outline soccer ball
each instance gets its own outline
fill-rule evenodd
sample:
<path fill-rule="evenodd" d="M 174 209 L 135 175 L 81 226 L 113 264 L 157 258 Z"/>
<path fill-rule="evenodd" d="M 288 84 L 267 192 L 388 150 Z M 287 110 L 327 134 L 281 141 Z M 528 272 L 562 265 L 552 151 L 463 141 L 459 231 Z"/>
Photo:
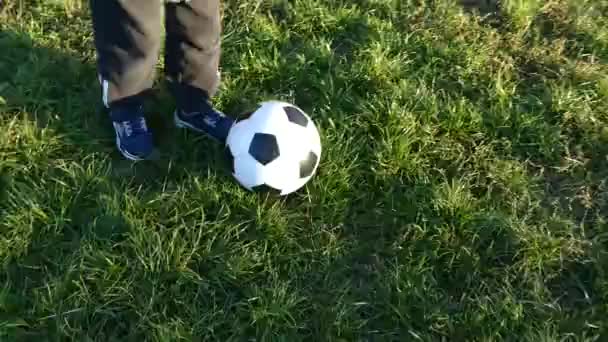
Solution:
<path fill-rule="evenodd" d="M 308 115 L 295 105 L 279 101 L 265 101 L 248 117 L 239 121 L 231 128 L 226 141 L 228 156 L 231 160 L 233 171 L 233 175 L 242 186 L 250 191 L 267 190 L 280 193 L 281 196 L 292 193 L 304 186 L 316 172 L 321 155 L 321 145 L 319 133 L 314 123 Z"/>

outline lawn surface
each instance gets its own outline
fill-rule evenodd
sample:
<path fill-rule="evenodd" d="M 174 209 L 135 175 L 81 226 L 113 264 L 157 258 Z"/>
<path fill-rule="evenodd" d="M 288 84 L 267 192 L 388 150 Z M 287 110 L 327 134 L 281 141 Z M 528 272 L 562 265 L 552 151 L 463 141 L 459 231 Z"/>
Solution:
<path fill-rule="evenodd" d="M 605 0 L 511 0 L 477 9 L 473 0 L 464 7 L 452 1 L 372 0 L 224 1 L 223 84 L 215 104 L 234 116 L 269 98 L 295 102 L 312 116 L 322 134 L 324 152 L 317 176 L 297 194 L 281 200 L 243 191 L 232 178 L 221 147 L 206 138 L 171 126 L 172 100 L 161 82 L 148 110 L 161 154 L 160 160 L 134 164 L 122 159 L 115 149 L 113 132 L 105 114 L 100 111 L 92 33 L 87 6 L 76 1 L 4 0 L 0 6 L 0 341 L 118 341 L 239 340 L 280 341 L 604 341 L 608 340 L 608 5 Z"/>

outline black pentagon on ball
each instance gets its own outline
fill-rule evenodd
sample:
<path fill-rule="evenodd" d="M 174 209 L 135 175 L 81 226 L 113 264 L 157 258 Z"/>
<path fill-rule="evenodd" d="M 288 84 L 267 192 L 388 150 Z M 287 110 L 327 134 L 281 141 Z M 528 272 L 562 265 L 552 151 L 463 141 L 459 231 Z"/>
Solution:
<path fill-rule="evenodd" d="M 301 110 L 295 107 L 291 106 L 285 106 L 284 109 L 289 121 L 295 124 L 305 127 L 308 125 L 308 119 Z"/>
<path fill-rule="evenodd" d="M 318 156 L 314 152 L 310 151 L 304 159 L 300 161 L 300 178 L 305 178 L 311 176 L 317 164 L 318 160 Z"/>
<path fill-rule="evenodd" d="M 250 155 L 260 163 L 263 165 L 266 165 L 279 157 L 280 153 L 279 147 L 275 136 L 271 134 L 261 133 L 256 133 L 253 138 L 250 144 L 249 151 Z"/>

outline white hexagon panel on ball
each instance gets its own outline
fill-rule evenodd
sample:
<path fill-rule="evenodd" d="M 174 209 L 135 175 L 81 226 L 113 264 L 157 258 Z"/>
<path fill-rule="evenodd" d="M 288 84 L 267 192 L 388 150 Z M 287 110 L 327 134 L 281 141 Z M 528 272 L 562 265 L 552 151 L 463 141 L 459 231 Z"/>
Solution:
<path fill-rule="evenodd" d="M 280 101 L 268 101 L 262 103 L 249 117 L 236 123 L 231 130 L 227 140 L 227 145 L 233 161 L 233 175 L 242 186 L 249 190 L 257 190 L 262 188 L 279 192 L 282 196 L 292 193 L 303 187 L 315 174 L 319 164 L 322 150 L 320 137 L 315 124 L 308 115 L 295 105 Z"/>

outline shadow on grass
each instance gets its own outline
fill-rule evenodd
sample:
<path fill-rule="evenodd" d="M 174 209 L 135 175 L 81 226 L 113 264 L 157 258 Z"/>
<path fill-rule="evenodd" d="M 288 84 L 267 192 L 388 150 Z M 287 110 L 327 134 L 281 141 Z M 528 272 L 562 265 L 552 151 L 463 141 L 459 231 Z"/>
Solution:
<path fill-rule="evenodd" d="M 370 166 L 374 164 L 374 131 L 354 128 L 342 136 L 330 137 L 332 145 L 325 157 L 333 160 L 319 170 L 325 181 L 312 184 L 317 193 L 314 202 L 296 196 L 276 201 L 218 192 L 192 193 L 181 203 L 170 203 L 172 194 L 154 199 L 162 217 L 170 217 L 166 226 L 153 227 L 155 216 L 140 224 L 146 229 L 137 238 L 143 239 L 144 257 L 121 243 L 134 228 L 122 212 L 99 207 L 98 193 L 109 192 L 85 181 L 63 224 L 48 228 L 38 221 L 31 248 L 16 262 L 9 263 L 7 276 L 11 283 L 8 294 L 17 309 L 9 312 L 7 319 L 23 318 L 39 334 L 57 333 L 58 327 L 74 326 L 79 337 L 88 334 L 104 339 L 131 337 L 140 341 L 164 330 L 173 338 L 186 330 L 227 341 L 230 337 L 295 335 L 326 338 L 408 340 L 420 335 L 459 340 L 481 335 L 479 329 L 490 335 L 526 325 L 524 320 L 508 316 L 523 309 L 515 307 L 501 311 L 505 281 L 524 292 L 527 284 L 509 269 L 518 261 L 518 242 L 506 219 L 494 211 L 481 212 L 455 204 L 453 208 L 438 204 L 439 179 L 406 181 L 398 176 L 379 177 Z M 179 181 L 187 172 L 197 172 L 216 160 L 216 152 L 181 139 L 169 129 L 160 138 L 164 154 L 171 155 L 178 167 L 160 167 L 156 170 L 120 169 L 109 122 L 90 105 L 97 102 L 94 65 L 37 45 L 21 33 L 0 33 L 0 47 L 17 67 L 16 73 L 9 67 L 0 68 L 0 74 L 18 87 L 8 90 L 9 113 L 23 110 L 61 137 L 65 150 L 52 155 L 80 162 L 88 154 L 116 156 L 110 163 L 112 193 L 145 188 L 155 196 L 164 190 L 157 177 Z M 368 43 L 369 29 L 361 18 L 344 20 L 344 41 L 335 40 L 333 52 L 326 53 L 304 41 L 292 41 L 284 49 L 297 52 L 285 55 L 272 75 L 228 101 L 229 108 L 243 105 L 241 98 L 271 89 L 286 93 L 292 89 L 295 102 L 309 112 L 315 105 L 331 107 L 339 125 L 352 112 L 366 107 L 367 95 L 378 92 L 378 86 L 364 75 L 336 73 L 334 53 L 353 56 Z M 55 285 L 46 278 L 49 269 L 65 277 L 53 310 L 63 313 L 80 308 L 63 306 L 73 295 L 85 297 L 82 313 L 39 318 L 34 298 Z M 143 263 L 169 256 L 177 257 L 198 251 L 185 269 L 143 269 Z M 193 238 L 181 254 L 171 254 L 175 246 L 170 238 L 201 232 L 203 237 Z M 192 224 L 203 216 L 193 206 L 205 206 L 206 214 L 219 218 L 213 229 Z M 79 269 L 80 253 L 94 260 L 95 269 Z M 303 54 L 308 63 L 295 73 L 299 54 Z M 345 34 L 350 29 L 360 30 L 361 42 Z M 162 115 L 153 126 L 163 132 L 167 126 Z M 526 319 L 537 318 L 537 312 L 532 309 L 524 311 Z M 351 160 L 358 160 L 359 165 L 342 172 Z M 82 276 L 87 287 L 74 288 Z M 41 61 L 54 66 L 38 70 Z M 161 109 L 167 105 L 161 99 L 154 104 Z M 223 203 L 230 196 L 239 196 L 234 202 Z M 75 269 L 62 269 L 61 263 L 71 264 Z M 341 176 L 354 178 L 344 185 Z M 166 249 L 154 255 L 154 246 Z M 188 148 L 170 144 L 174 139 Z M 61 186 L 55 185 L 54 193 L 61 194 Z M 39 176 L 47 168 L 38 166 Z M 43 185 L 31 193 L 43 191 Z M 363 115 L 353 120 L 367 120 Z M 451 94 L 461 95 L 457 88 Z"/>
<path fill-rule="evenodd" d="M 74 57 L 40 45 L 33 41 L 25 34 L 19 32 L 3 31 L 0 35 L 0 43 L 4 52 L 4 67 L 1 71 L 3 79 L 8 81 L 1 94 L 7 103 L 2 108 L 4 120 L 8 121 L 25 114 L 26 119 L 36 123 L 38 127 L 52 130 L 62 141 L 66 148 L 64 158 L 103 153 L 112 159 L 113 172 L 118 180 L 130 177 L 143 185 L 153 183 L 162 173 L 162 165 L 147 162 L 141 163 L 133 163 L 125 160 L 116 149 L 111 123 L 101 104 L 95 66 L 92 62 L 79 60 Z M 166 138 L 168 122 L 159 115 L 158 111 L 152 111 L 150 117 L 150 126 L 157 134 L 157 140 Z M 158 107 L 158 101 L 152 105 Z"/>
<path fill-rule="evenodd" d="M 200 314 L 196 305 L 203 307 L 216 306 L 228 315 L 245 320 L 241 326 L 249 327 L 254 314 L 243 310 L 252 290 L 249 281 L 266 283 L 267 274 L 236 278 L 234 267 L 222 255 L 234 250 L 232 243 L 249 244 L 268 237 L 260 227 L 250 224 L 239 239 L 215 242 L 203 261 L 195 262 L 192 268 L 200 272 L 199 276 L 210 280 L 192 280 L 177 272 L 146 272 L 121 259 L 142 257 L 124 242 L 131 238 L 154 238 L 155 228 L 151 227 L 143 233 L 146 237 L 131 234 L 134 228 L 131 222 L 120 209 L 124 203 L 103 205 L 118 193 L 131 191 L 151 195 L 163 193 L 166 179 L 178 182 L 189 173 L 199 172 L 211 163 L 218 164 L 222 154 L 217 149 L 196 146 L 201 142 L 187 142 L 172 130 L 157 109 L 165 109 L 167 100 L 161 97 L 152 101 L 151 128 L 157 132 L 166 132 L 157 136 L 162 155 L 171 156 L 170 160 L 135 164 L 123 160 L 116 150 L 109 120 L 99 108 L 98 89 L 94 64 L 41 45 L 20 32 L 2 31 L 0 35 L 0 49 L 6 52 L 0 65 L 0 78 L 9 82 L 0 95 L 7 101 L 0 113 L 3 123 L 17 118 L 48 132 L 47 138 L 57 139 L 59 149 L 44 151 L 46 140 L 34 141 L 43 153 L 36 155 L 37 160 L 28 160 L 30 150 L 19 150 L 18 144 L 13 151 L 19 158 L 16 163 L 27 167 L 24 173 L 15 172 L 6 182 L 9 196 L 18 196 L 23 204 L 32 203 L 42 206 L 39 210 L 49 217 L 36 217 L 30 224 L 24 221 L 30 216 L 15 217 L 8 221 L 33 230 L 17 233 L 26 238 L 20 251 L 10 252 L 0 278 L 6 286 L 2 295 L 7 309 L 1 314 L 11 327 L 11 336 L 34 338 L 66 334 L 66 325 L 80 325 L 88 330 L 82 333 L 109 339 L 141 336 L 146 333 L 132 325 L 148 318 L 139 316 L 147 300 L 154 301 L 151 313 L 170 312 L 179 316 L 185 307 L 194 316 Z M 320 78 L 330 77 L 329 69 L 302 70 L 283 88 L 296 88 L 296 104 L 312 108 L 314 95 L 323 94 L 323 89 L 310 90 Z M 109 308 L 83 307 L 65 307 L 71 302 L 82 302 L 95 306 L 109 298 L 96 298 L 104 291 L 125 291 L 115 296 L 143 302 L 133 309 L 132 303 L 114 303 Z M 259 202 L 249 207 L 234 208 L 229 223 L 253 222 Z M 66 184 L 58 163 L 72 163 L 83 167 L 82 173 L 69 179 L 77 184 Z M 211 199 L 200 203 L 210 215 L 219 215 L 227 207 L 215 199 L 213 194 L 203 194 Z M 234 333 L 233 321 L 212 321 L 207 322 L 225 329 L 216 333 L 225 336 Z M 298 49 L 320 61 L 329 56 L 319 55 L 315 48 L 307 45 Z M 286 58 L 274 81 L 280 81 L 281 73 L 289 71 L 290 58 Z M 171 298 L 187 296 L 193 293 L 200 297 L 176 301 Z M 233 183 L 227 171 L 220 180 Z M 270 329 L 260 325 L 245 332 L 252 335 L 255 329 Z M 154 245 L 154 240 L 140 243 L 144 246 Z M 98 279 L 94 274 L 102 274 L 110 279 Z M 272 79 L 264 88 L 273 89 Z M 122 284 L 122 289 L 116 288 L 112 281 Z M 134 273 L 123 277 L 124 269 Z M 48 298 L 39 290 L 47 288 Z M 96 163 L 89 172 L 91 158 Z M 72 293 L 85 297 L 76 300 Z M 200 326 L 198 331 L 206 331 L 207 326 Z M 209 299 L 209 291 L 218 298 Z M 189 218 L 179 217 L 179 224 Z M 41 313 L 58 313 L 40 317 Z M 270 201 L 269 207 L 281 201 Z M 299 290 L 305 291 L 307 285 L 303 284 Z M 7 232 L 17 228 L 6 226 Z M 327 276 L 319 272 L 319 279 Z M 108 169 L 108 174 L 97 174 Z M 167 296 L 157 297 L 159 292 Z M 51 179 L 58 181 L 49 185 Z"/>
<path fill-rule="evenodd" d="M 461 210 L 453 211 L 448 208 L 437 208 L 436 186 L 423 183 L 406 183 L 396 180 L 376 192 L 365 189 L 365 200 L 352 204 L 344 222 L 342 237 L 349 245 L 348 252 L 328 266 L 323 274 L 336 282 L 337 291 L 325 299 L 327 306 L 336 307 L 336 316 L 323 318 L 328 321 L 343 319 L 361 324 L 361 328 L 345 332 L 346 338 L 360 336 L 390 340 L 406 340 L 414 334 L 452 338 L 478 335 L 470 319 L 488 319 L 482 315 L 465 318 L 459 316 L 481 305 L 480 294 L 494 296 L 486 289 L 502 286 L 503 272 L 517 262 L 518 242 L 507 221 L 496 213 Z M 442 317 L 454 317 L 453 329 L 433 331 L 429 328 Z M 489 330 L 501 328 L 488 325 Z"/>
<path fill-rule="evenodd" d="M 516 159 L 526 166 L 530 175 L 539 180 L 539 189 L 532 192 L 539 203 L 538 207 L 531 211 L 531 221 L 540 226 L 548 225 L 550 231 L 558 236 L 569 229 L 581 235 L 571 239 L 594 240 L 603 235 L 604 218 L 608 212 L 608 201 L 605 195 L 608 164 L 608 143 L 601 124 L 592 125 L 584 120 L 584 108 L 565 110 L 558 104 L 565 101 L 554 90 L 564 86 L 571 93 L 595 92 L 597 79 L 577 75 L 577 70 L 572 69 L 572 64 L 577 62 L 590 63 L 589 55 L 595 55 L 595 63 L 605 64 L 607 45 L 577 28 L 564 3 L 545 8 L 533 21 L 529 32 L 538 32 L 539 36 L 525 36 L 524 50 L 508 50 L 513 61 L 517 80 L 515 95 L 509 98 L 508 107 L 499 104 L 492 98 L 493 93 L 486 91 L 471 97 L 458 84 L 447 82 L 442 89 L 455 98 L 462 96 L 468 99 L 483 116 L 483 131 L 494 141 L 504 143 L 504 149 L 498 152 L 506 159 Z M 596 286 L 603 271 L 594 251 L 587 250 L 581 258 L 572 256 L 560 266 L 547 265 L 545 272 L 553 275 L 543 283 L 559 309 L 548 316 L 567 316 L 561 323 L 563 330 L 579 333 L 586 329 L 584 321 L 602 300 L 601 290 Z M 552 46 L 544 44 L 565 38 L 565 49 L 562 55 L 556 56 Z M 552 227 L 550 222 L 554 216 L 562 218 L 576 228 Z M 494 80 L 482 79 L 479 89 L 492 89 Z M 547 50 L 539 53 L 539 47 Z M 578 232 L 578 227 L 585 232 Z"/>
<path fill-rule="evenodd" d="M 607 166 L 605 157 L 608 153 L 608 143 L 601 127 L 578 121 L 586 115 L 559 103 L 568 102 L 555 93 L 556 88 L 570 88 L 573 92 L 587 90 L 592 94 L 597 92 L 598 76 L 586 75 L 575 68 L 578 62 L 604 65 L 608 48 L 606 44 L 576 26 L 567 3 L 558 1 L 542 9 L 535 17 L 525 35 L 521 37 L 523 48 L 517 50 L 505 45 L 504 50 L 510 55 L 506 62 L 513 63 L 516 78 L 515 95 L 506 100 L 509 106 L 497 105 L 496 96 L 487 90 L 493 88 L 496 81 L 491 74 L 475 75 L 472 79 L 458 80 L 462 76 L 450 77 L 450 71 L 447 66 L 436 83 L 447 95 L 454 98 L 463 97 L 470 101 L 483 116 L 484 130 L 489 137 L 504 144 L 504 157 L 517 159 L 531 167 L 533 172 L 542 172 L 546 181 L 546 200 L 542 203 L 548 207 L 557 197 L 567 213 L 572 208 L 577 223 L 589 223 L 588 209 L 572 201 L 584 186 L 581 175 L 586 172 L 589 177 L 587 183 L 591 183 L 591 193 L 600 194 Z M 464 0 L 460 2 L 467 10 L 482 16 L 490 12 L 500 13 L 504 25 L 499 26 L 498 31 L 505 34 L 504 43 L 509 44 L 511 39 L 516 39 L 514 28 L 508 26 L 511 20 L 496 1 Z M 563 167 L 563 163 L 568 158 L 585 161 L 568 173 L 554 171 Z M 561 55 L 551 44 L 563 39 L 565 47 Z M 455 65 L 463 63 L 456 55 Z M 601 204 L 596 212 L 605 212 Z"/>
<path fill-rule="evenodd" d="M 45 288 L 59 297 L 67 298 L 83 281 L 79 272 L 85 269 L 99 267 L 112 258 L 112 251 L 125 242 L 133 228 L 120 209 L 124 203 L 111 204 L 117 193 L 134 193 L 149 197 L 164 191 L 169 178 L 176 182 L 193 173 L 203 173 L 210 163 L 223 169 L 221 149 L 206 140 L 194 142 L 170 127 L 168 99 L 161 96 L 151 99 L 149 121 L 161 150 L 161 160 L 134 163 L 124 159 L 116 150 L 113 131 L 106 112 L 101 109 L 95 64 L 42 45 L 21 32 L 5 30 L 0 32 L 0 95 L 4 103 L 0 103 L 0 119 L 6 127 L 15 127 L 7 138 L 7 151 L 0 151 L 0 175 L 0 212 L 6 225 L 0 224 L 3 263 L 0 320 L 6 322 L 22 338 L 48 337 L 50 333 L 57 334 L 64 321 L 99 319 L 89 327 L 112 340 L 136 332 L 123 314 L 135 314 L 127 310 L 110 319 L 116 327 L 108 330 L 103 324 L 109 317 L 82 309 L 71 314 L 42 317 L 36 315 L 45 312 L 71 312 L 60 302 L 53 302 L 50 293 L 48 298 L 38 290 Z M 230 174 L 226 172 L 222 180 L 232 182 Z M 84 260 L 82 265 L 74 265 L 74 260 Z M 11 210 L 4 210 L 3 204 L 10 204 Z M 0 337 L 6 327 L 0 324 Z M 127 248 L 124 253 L 134 253 Z"/>
<path fill-rule="evenodd" d="M 366 94 L 374 90 L 367 79 L 354 80 L 336 74 L 337 69 L 355 62 L 356 55 L 360 50 L 368 47 L 375 34 L 370 28 L 365 16 L 340 17 L 331 29 L 323 28 L 331 32 L 325 34 L 332 37 L 329 46 L 314 46 L 305 33 L 292 32 L 287 40 L 283 42 L 272 41 L 265 42 L 272 53 L 262 54 L 254 62 L 264 64 L 264 73 L 248 71 L 250 78 L 239 84 L 238 94 L 224 98 L 226 111 L 230 113 L 238 113 L 250 111 L 256 102 L 276 97 L 296 104 L 308 113 L 313 114 L 316 109 L 326 109 L 330 105 L 337 110 L 348 111 L 354 107 L 348 103 L 352 96 L 349 92 Z M 242 67 L 242 57 L 244 52 L 226 44 L 222 63 L 223 69 L 232 72 Z M 270 12 L 273 19 L 285 25 L 289 25 L 289 6 L 287 2 L 278 2 L 271 6 Z M 328 118 L 313 118 L 317 120 L 323 120 Z M 340 99 L 339 103 L 331 102 Z M 340 92 L 340 96 L 335 95 Z"/>
<path fill-rule="evenodd" d="M 28 324 L 38 324 L 25 315 L 22 309 L 40 310 L 42 297 L 36 294 L 38 289 L 46 287 L 66 286 L 65 291 L 73 291 L 72 284 L 80 277 L 74 269 L 66 268 L 65 262 L 84 250 L 86 244 L 106 251 L 123 238 L 130 227 L 122 216 L 100 206 L 99 195 L 105 192 L 97 182 L 97 177 L 82 170 L 73 178 L 66 179 L 64 165 L 72 161 L 86 162 L 90 156 L 110 151 L 112 139 L 107 123 L 96 110 L 97 96 L 93 95 L 95 70 L 92 65 L 48 48 L 39 46 L 26 35 L 19 32 L 0 31 L 0 48 L 3 52 L 0 67 L 0 79 L 5 83 L 0 93 L 5 103 L 0 106 L 0 119 L 6 127 L 11 127 L 10 122 L 15 123 L 14 139 L 8 138 L 6 159 L 2 161 L 2 171 L 8 175 L 1 192 L 6 192 L 4 204 L 10 204 L 15 210 L 0 210 L 4 214 L 2 230 L 8 247 L 3 251 L 3 268 L 0 279 L 4 286 L 2 319 L 15 329 L 14 333 L 23 338 L 47 337 L 28 330 Z M 40 319 L 49 330 L 64 317 L 49 317 Z M 73 198 L 63 197 L 73 189 L 78 189 Z M 37 129 L 27 131 L 19 129 L 31 126 Z M 115 185 L 127 178 L 118 176 Z M 52 146 L 56 138 L 60 146 Z M 115 161 L 115 170 L 122 167 Z M 68 204 L 58 202 L 68 200 Z"/>
<path fill-rule="evenodd" d="M 339 232 L 332 231 L 344 245 L 341 255 L 320 267 L 320 271 L 307 274 L 310 297 L 318 296 L 318 308 L 331 307 L 335 310 L 323 310 L 323 322 L 348 321 L 352 330 L 342 330 L 347 339 L 362 335 L 370 338 L 408 340 L 418 332 L 429 333 L 438 339 L 442 337 L 460 339 L 482 335 L 507 336 L 527 323 L 514 318 L 504 325 L 478 309 L 490 304 L 499 315 L 523 309 L 528 319 L 541 322 L 555 318 L 565 324 L 573 323 L 601 299 L 601 295 L 589 300 L 584 299 L 599 278 L 594 266 L 579 267 L 578 261 L 570 261 L 567 266 L 541 265 L 559 279 L 544 284 L 550 293 L 546 295 L 526 290 L 536 275 L 520 274 L 518 270 L 529 270 L 523 250 L 530 241 L 518 241 L 525 233 L 514 231 L 516 213 L 511 217 L 506 214 L 510 209 L 492 211 L 490 204 L 482 210 L 440 208 L 436 197 L 438 178 L 429 184 L 421 181 L 405 182 L 397 176 L 374 183 L 377 175 L 365 167 L 373 164 L 374 131 L 351 132 L 360 144 L 352 148 L 357 151 L 361 169 L 353 169 L 348 175 L 357 179 L 348 193 L 349 200 L 344 211 L 334 217 L 328 211 L 314 216 L 340 228 Z M 450 78 L 450 70 L 461 61 L 453 54 L 444 56 L 438 51 L 427 50 L 429 59 L 439 59 L 446 70 L 437 70 L 430 76 L 452 100 L 462 97 L 472 100 L 483 117 L 482 130 L 490 138 L 514 144 L 497 153 L 506 160 L 517 159 L 529 167 L 528 161 L 544 167 L 543 172 L 558 167 L 563 154 L 550 149 L 560 141 L 552 139 L 562 123 L 559 112 L 552 105 L 554 96 L 545 82 L 559 79 L 558 66 L 515 56 L 520 81 L 513 107 L 500 109 L 509 115 L 508 127 L 491 115 L 479 100 L 486 96 L 488 104 L 497 104 L 483 87 L 496 81 L 489 76 L 469 82 Z M 550 184 L 554 180 L 549 173 L 541 173 L 554 192 L 530 191 L 543 199 L 536 217 L 527 220 L 542 227 L 554 212 L 572 220 L 577 224 L 593 227 L 592 237 L 601 223 L 585 221 L 583 212 L 566 206 L 555 212 L 550 202 L 557 198 L 563 199 L 576 195 L 565 190 L 567 185 L 580 183 L 581 174 L 568 174 L 557 184 Z M 600 190 L 604 173 L 599 167 L 605 165 L 606 146 L 599 138 L 585 145 L 584 150 L 595 160 L 582 169 L 597 172 L 591 181 Z M 365 89 L 365 95 L 348 98 L 351 103 L 341 103 L 340 99 L 330 98 L 333 107 L 361 109 L 366 107 L 364 102 L 378 91 L 373 79 L 363 79 L 352 87 Z M 527 296 L 537 296 L 547 303 L 558 303 L 567 315 L 555 310 L 513 303 Z M 305 46 L 297 50 L 309 54 L 315 65 L 332 65 L 334 56 L 321 54 L 315 47 Z M 330 67 L 327 71 L 337 88 L 360 81 L 355 76 L 345 77 Z M 431 331 L 431 325 L 444 318 L 451 321 L 454 336 L 442 336 L 447 328 Z M 295 82 L 296 89 L 304 89 L 319 81 L 310 76 L 313 72 L 304 74 L 307 81 Z M 455 167 L 452 160 L 433 160 L 437 168 Z M 461 164 L 458 169 L 444 171 L 454 178 L 463 173 Z M 603 209 L 600 204 L 592 210 L 600 218 Z M 316 321 L 315 330 L 326 331 L 327 327 Z M 575 324 L 574 333 L 585 331 L 585 326 Z M 312 98 L 327 95 L 326 88 Z M 590 263 L 591 255 L 580 257 Z M 578 136 L 589 134 L 581 129 Z M 416 51 L 420 59 L 427 57 Z M 469 140 L 468 148 L 476 148 Z M 539 170 L 532 168 L 535 178 Z M 581 285 L 572 291 L 573 284 Z M 362 115 L 357 120 L 368 120 Z M 437 78 L 447 79 L 443 84 Z"/>
<path fill-rule="evenodd" d="M 342 248 L 340 255 L 320 264 L 315 270 L 293 280 L 301 284 L 298 289 L 314 300 L 308 315 L 322 315 L 308 329 L 317 332 L 333 331 L 331 324 L 341 326 L 341 338 L 352 339 L 363 336 L 371 339 L 406 340 L 412 337 L 412 333 L 431 334 L 439 339 L 443 334 L 430 331 L 429 327 L 442 316 L 462 314 L 479 304 L 470 289 L 478 289 L 487 295 L 488 290 L 480 286 L 500 286 L 502 272 L 517 262 L 517 239 L 505 219 L 493 212 L 451 212 L 447 209 L 436 209 L 435 185 L 420 180 L 407 182 L 398 177 L 379 180 L 369 166 L 374 164 L 374 131 L 359 129 L 351 132 L 351 138 L 358 142 L 348 152 L 356 155 L 345 157 L 359 160 L 360 167 L 348 170 L 348 177 L 354 178 L 352 187 L 342 194 L 349 202 L 339 207 L 324 204 L 325 197 L 310 210 L 311 220 L 322 222 L 327 231 L 321 233 L 335 236 Z M 356 112 L 367 108 L 367 101 L 381 91 L 374 80 L 365 76 L 344 72 L 351 61 L 345 58 L 340 65 L 341 50 L 325 55 L 311 45 L 302 44 L 297 51 L 305 56 L 315 68 L 302 73 L 291 86 L 298 91 L 294 94 L 297 100 L 301 92 L 317 100 L 314 104 L 321 107 L 329 105 L 337 111 Z M 343 97 L 327 88 L 311 91 L 310 87 L 320 83 L 330 77 L 335 89 L 348 89 Z M 363 41 L 349 44 L 354 50 L 348 51 L 351 56 L 356 55 L 357 49 L 366 47 L 368 35 L 360 35 Z M 339 171 L 321 168 L 319 177 L 341 177 Z M 452 331 L 466 337 L 475 335 L 475 331 L 463 328 L 464 324 Z M 314 260 L 327 260 L 323 255 L 329 251 L 316 250 L 313 255 Z M 278 75 L 291 74 L 290 62 L 287 57 L 282 66 L 286 69 Z M 343 160 L 345 155 L 334 155 L 329 151 L 324 158 Z M 345 141 L 333 141 L 334 150 L 338 151 Z M 298 200 L 292 200 L 287 205 L 302 206 Z M 362 112 L 357 121 L 370 120 Z M 351 25 L 360 25 L 360 21 L 354 18 Z M 303 100 L 305 108 L 313 105 Z M 308 246 L 310 242 L 300 241 L 303 246 Z"/>

